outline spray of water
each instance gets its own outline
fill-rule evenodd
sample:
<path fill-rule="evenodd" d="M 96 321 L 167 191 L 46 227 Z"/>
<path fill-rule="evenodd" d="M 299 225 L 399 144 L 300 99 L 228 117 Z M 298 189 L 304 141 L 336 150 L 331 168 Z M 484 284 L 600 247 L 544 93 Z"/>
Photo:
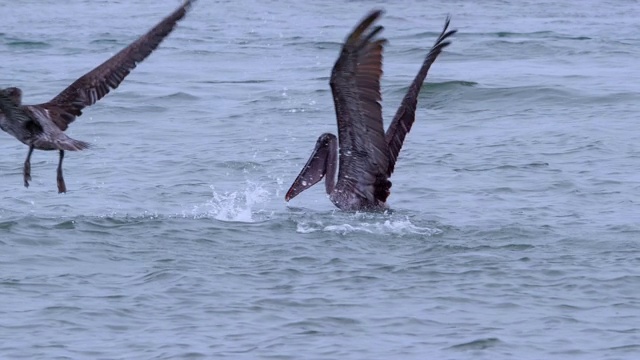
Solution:
<path fill-rule="evenodd" d="M 248 181 L 245 189 L 239 191 L 219 193 L 215 191 L 215 187 L 211 185 L 212 193 L 212 198 L 203 205 L 196 206 L 193 210 L 194 217 L 212 217 L 221 221 L 252 223 L 261 220 L 255 218 L 256 210 L 257 205 L 264 204 L 269 200 L 270 192 L 264 188 L 259 184 Z"/>

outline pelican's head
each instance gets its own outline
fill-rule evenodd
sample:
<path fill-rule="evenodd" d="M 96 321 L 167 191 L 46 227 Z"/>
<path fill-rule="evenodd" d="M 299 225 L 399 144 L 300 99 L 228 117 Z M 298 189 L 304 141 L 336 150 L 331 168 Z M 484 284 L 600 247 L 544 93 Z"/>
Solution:
<path fill-rule="evenodd" d="M 22 101 L 22 90 L 16 87 L 11 87 L 0 90 L 0 91 L 8 97 L 13 101 L 15 105 L 20 106 Z"/>

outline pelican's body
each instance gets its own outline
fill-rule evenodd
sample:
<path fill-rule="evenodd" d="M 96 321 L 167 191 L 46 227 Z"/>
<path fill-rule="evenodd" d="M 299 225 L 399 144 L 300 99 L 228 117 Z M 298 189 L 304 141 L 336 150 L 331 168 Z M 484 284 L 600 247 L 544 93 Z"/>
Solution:
<path fill-rule="evenodd" d="M 333 68 L 330 81 L 338 123 L 338 137 L 328 132 L 320 136 L 313 153 L 285 196 L 287 202 L 325 177 L 326 192 L 338 208 L 345 210 L 380 210 L 386 208 L 386 200 L 390 193 L 391 184 L 389 180 L 405 137 L 414 122 L 418 95 L 430 67 L 445 46 L 450 44 L 446 39 L 457 31 L 447 31 L 449 23 L 448 18 L 440 35 L 426 57 L 420 70 L 412 83 L 387 131 L 383 130 L 380 88 L 380 80 L 382 73 L 382 49 L 387 40 L 375 38 L 382 29 L 382 25 L 368 29 L 383 12 L 378 10 L 365 17 L 346 39 L 340 55 Z"/>
<path fill-rule="evenodd" d="M 194 0 L 186 0 L 184 4 L 160 22 L 149 31 L 105 62 L 78 79 L 49 102 L 36 105 L 22 105 L 22 91 L 18 88 L 13 87 L 0 90 L 0 128 L 29 147 L 29 151 L 24 164 L 23 174 L 25 187 L 29 187 L 30 175 L 30 158 L 34 150 L 59 150 L 59 161 L 57 171 L 57 184 L 59 193 L 67 192 L 62 172 L 62 163 L 65 151 L 79 151 L 89 147 L 88 143 L 70 138 L 64 132 L 86 106 L 92 105 L 107 94 L 111 89 L 115 89 L 138 63 L 146 59 L 173 30 L 177 24 L 185 15 Z"/>

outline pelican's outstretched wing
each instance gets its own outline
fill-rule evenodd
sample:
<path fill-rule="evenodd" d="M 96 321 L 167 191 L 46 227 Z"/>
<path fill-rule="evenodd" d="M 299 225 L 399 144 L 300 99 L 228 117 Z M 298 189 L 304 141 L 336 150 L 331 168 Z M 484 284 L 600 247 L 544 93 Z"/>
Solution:
<path fill-rule="evenodd" d="M 338 188 L 347 191 L 351 191 L 373 202 L 377 194 L 376 187 L 382 176 L 385 180 L 389 159 L 388 147 L 384 135 L 381 106 L 380 80 L 382 73 L 382 51 L 387 40 L 375 38 L 384 27 L 380 26 L 370 27 L 382 14 L 382 10 L 375 10 L 365 17 L 346 39 L 340 55 L 333 68 L 330 81 L 338 123 L 339 153 L 339 161 Z"/>
<path fill-rule="evenodd" d="M 431 48 L 424 61 L 421 68 L 416 76 L 395 115 L 385 135 L 386 143 L 388 144 L 390 160 L 386 173 L 389 177 L 393 172 L 396 161 L 406 135 L 410 130 L 415 119 L 415 113 L 418 96 L 424 81 L 431 66 L 443 49 L 450 44 L 450 41 L 444 41 L 449 37 L 457 32 L 457 30 L 447 31 L 450 21 L 450 17 L 447 17 L 444 27 L 432 48 Z"/>

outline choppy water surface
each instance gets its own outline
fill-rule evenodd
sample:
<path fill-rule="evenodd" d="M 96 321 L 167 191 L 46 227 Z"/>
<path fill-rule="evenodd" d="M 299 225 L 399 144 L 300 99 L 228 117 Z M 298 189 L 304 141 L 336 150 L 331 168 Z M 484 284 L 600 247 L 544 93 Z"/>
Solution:
<path fill-rule="evenodd" d="M 90 109 L 69 128 L 70 136 L 93 143 L 94 148 L 64 158 L 68 194 L 57 195 L 55 181 L 56 153 L 36 151 L 32 160 L 32 187 L 23 189 L 21 171 L 27 148 L 5 133 L 0 134 L 0 358 L 178 359 L 182 358 L 283 359 L 636 359 L 640 350 L 640 132 L 639 7 L 637 1 L 539 2 L 515 1 L 310 2 L 200 1 L 172 36 L 116 90 Z M 388 10 L 382 21 L 387 39 L 383 93 L 386 119 L 390 119 L 448 13 L 459 32 L 432 69 L 420 99 L 417 119 L 392 177 L 391 213 L 357 214 L 336 211 L 319 185 L 286 204 L 282 198 L 322 132 L 336 131 L 328 76 L 345 35 L 374 6 Z M 142 33 L 177 6 L 179 1 L 45 1 L 0 4 L 3 25 L 0 35 L 0 86 L 21 86 L 26 104 L 44 102 Z"/>

